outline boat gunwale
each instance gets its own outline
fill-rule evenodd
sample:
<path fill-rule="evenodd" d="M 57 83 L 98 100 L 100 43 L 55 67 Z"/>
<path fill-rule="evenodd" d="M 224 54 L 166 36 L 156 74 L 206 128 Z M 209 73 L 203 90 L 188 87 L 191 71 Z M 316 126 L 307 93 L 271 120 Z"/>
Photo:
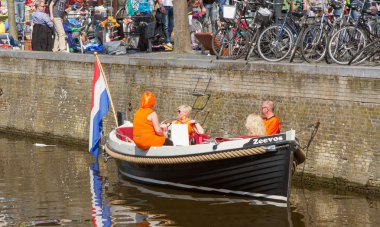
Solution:
<path fill-rule="evenodd" d="M 121 140 L 116 135 L 116 130 L 113 130 L 109 135 L 108 139 L 106 143 L 109 149 L 122 155 L 128 156 L 140 157 L 163 158 L 184 157 L 189 157 L 199 155 L 205 155 L 218 153 L 223 152 L 228 152 L 232 150 L 250 149 L 263 146 L 270 150 L 270 146 L 279 146 L 292 143 L 293 144 L 298 142 L 295 139 L 295 131 L 288 131 L 284 133 L 273 135 L 269 137 L 245 138 L 237 140 L 226 141 L 218 143 L 214 142 L 209 143 L 205 144 L 199 144 L 187 146 L 172 146 L 152 147 L 147 150 L 142 150 L 138 148 L 135 144 Z M 268 143 L 260 144 L 253 144 L 253 140 L 263 140 L 271 137 L 272 138 L 278 137 L 280 141 L 273 141 Z M 252 142 L 252 145 L 248 144 Z"/>

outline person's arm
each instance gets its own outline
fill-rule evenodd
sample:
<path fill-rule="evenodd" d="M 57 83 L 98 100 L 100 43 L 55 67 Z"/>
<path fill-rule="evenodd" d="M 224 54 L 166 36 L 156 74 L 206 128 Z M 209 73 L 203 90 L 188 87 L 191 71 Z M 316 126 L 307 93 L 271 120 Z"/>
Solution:
<path fill-rule="evenodd" d="M 158 116 L 156 112 L 152 112 L 148 117 L 148 120 L 152 122 L 154 127 L 154 129 L 157 135 L 164 136 L 164 133 L 160 126 L 160 124 L 158 120 Z"/>
<path fill-rule="evenodd" d="M 194 129 L 195 129 L 197 134 L 204 134 L 204 130 L 202 126 L 197 122 L 198 121 L 192 120 L 189 122 L 194 125 Z"/>
<path fill-rule="evenodd" d="M 49 5 L 50 19 L 52 22 L 54 20 L 53 11 L 53 7 L 55 3 L 54 4 L 54 0 L 52 0 Z"/>
<path fill-rule="evenodd" d="M 47 25 L 51 28 L 55 27 L 54 26 L 53 22 L 52 21 L 50 17 L 49 19 L 49 15 L 45 13 L 44 13 L 42 17 L 42 18 Z"/>

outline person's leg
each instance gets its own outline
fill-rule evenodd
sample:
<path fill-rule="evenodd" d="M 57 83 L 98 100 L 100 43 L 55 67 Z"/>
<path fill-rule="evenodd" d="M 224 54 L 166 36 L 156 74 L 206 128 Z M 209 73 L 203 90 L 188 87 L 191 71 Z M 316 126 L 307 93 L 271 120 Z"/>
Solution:
<path fill-rule="evenodd" d="M 65 41 L 66 35 L 63 26 L 63 20 L 60 18 L 54 18 L 54 24 L 56 31 L 56 35 L 59 37 L 56 37 L 56 40 L 58 40 L 58 50 L 61 51 L 65 51 L 66 49 L 66 39 Z M 55 47 L 56 43 L 54 43 L 54 47 Z"/>
<path fill-rule="evenodd" d="M 351 12 L 351 16 L 354 21 L 357 21 L 359 18 L 361 14 L 359 14 L 361 13 L 356 10 L 352 10 Z"/>
<path fill-rule="evenodd" d="M 166 137 L 164 144 L 162 145 L 169 146 L 173 146 L 174 145 L 172 141 L 173 140 L 171 140 L 167 138 Z"/>
<path fill-rule="evenodd" d="M 282 4 L 283 0 L 275 0 L 273 1 L 274 3 L 273 7 L 274 11 L 275 23 L 277 23 L 279 18 L 281 17 L 282 13 L 282 7 L 281 2 Z"/>
<path fill-rule="evenodd" d="M 41 45 L 40 47 L 41 38 L 40 40 L 41 36 L 41 32 L 40 29 L 41 25 L 36 24 L 33 26 L 32 39 L 32 50 L 35 51 L 41 51 Z"/>
<path fill-rule="evenodd" d="M 41 26 L 40 42 L 40 46 L 42 51 L 47 51 L 48 47 L 48 32 L 49 28 L 46 26 Z"/>
<path fill-rule="evenodd" d="M 211 21 L 211 23 L 212 32 L 215 36 L 216 32 L 216 28 L 217 14 L 218 13 L 217 8 L 217 4 L 216 3 L 212 4 L 210 19 Z"/>
<path fill-rule="evenodd" d="M 48 30 L 47 39 L 47 47 L 46 51 L 52 51 L 54 43 L 54 39 L 53 34 L 54 36 L 54 30 L 53 28 L 49 28 Z"/>
<path fill-rule="evenodd" d="M 170 41 L 170 39 L 168 27 L 169 23 L 168 18 L 168 13 L 163 13 L 162 16 L 162 29 L 165 36 L 165 43 L 171 42 Z"/>
<path fill-rule="evenodd" d="M 205 4 L 204 6 L 206 10 L 206 14 L 203 21 L 203 32 L 209 32 L 209 27 L 208 23 L 210 15 L 211 15 L 212 5 L 213 4 Z"/>
<path fill-rule="evenodd" d="M 174 27 L 174 14 L 173 7 L 169 7 L 168 14 L 168 29 L 169 37 L 169 41 L 170 43 L 170 38 L 172 34 Z"/>
<path fill-rule="evenodd" d="M 222 17 L 223 15 L 223 8 L 226 3 L 226 0 L 219 0 L 219 16 Z"/>
<path fill-rule="evenodd" d="M 59 49 L 59 44 L 58 31 L 56 25 L 56 19 L 55 17 L 53 22 L 54 24 L 54 42 L 52 51 L 55 52 L 57 52 Z"/>

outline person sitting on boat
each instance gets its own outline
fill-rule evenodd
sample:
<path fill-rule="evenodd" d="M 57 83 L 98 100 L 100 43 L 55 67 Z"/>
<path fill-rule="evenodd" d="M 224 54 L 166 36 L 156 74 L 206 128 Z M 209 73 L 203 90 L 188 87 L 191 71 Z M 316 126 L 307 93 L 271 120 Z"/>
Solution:
<path fill-rule="evenodd" d="M 257 137 L 264 136 L 266 135 L 266 131 L 264 123 L 261 117 L 262 116 L 260 116 L 256 114 L 251 114 L 247 116 L 246 123 L 245 125 L 248 131 L 248 137 Z"/>
<path fill-rule="evenodd" d="M 157 113 L 152 109 L 155 105 L 156 101 L 155 97 L 153 93 L 147 90 L 142 96 L 140 102 L 140 108 L 136 112 L 134 117 L 133 126 L 133 139 L 137 147 L 141 149 L 146 150 L 153 146 L 173 145 L 173 142 L 169 139 L 165 137 L 163 129 L 160 126 Z"/>
<path fill-rule="evenodd" d="M 204 134 L 204 130 L 202 126 L 195 120 L 191 119 L 190 116 L 192 109 L 193 108 L 188 105 L 182 105 L 177 108 L 178 115 L 178 119 L 172 122 L 174 124 L 187 124 L 188 126 L 189 139 L 191 137 L 193 133 L 202 134 Z"/>
<path fill-rule="evenodd" d="M 266 129 L 266 135 L 271 135 L 280 133 L 280 130 L 281 128 L 279 119 L 275 116 L 274 111 L 274 102 L 271 100 L 264 100 L 262 104 L 261 109 L 263 117 L 262 119 Z"/>

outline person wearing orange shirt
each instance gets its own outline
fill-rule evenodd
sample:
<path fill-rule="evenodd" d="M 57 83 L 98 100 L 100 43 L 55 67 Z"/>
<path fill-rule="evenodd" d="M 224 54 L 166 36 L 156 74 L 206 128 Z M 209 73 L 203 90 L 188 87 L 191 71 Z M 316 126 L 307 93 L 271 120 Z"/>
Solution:
<path fill-rule="evenodd" d="M 173 143 L 170 139 L 166 138 L 163 130 L 160 126 L 157 113 L 152 109 L 155 105 L 156 101 L 155 97 L 153 93 L 147 90 L 142 96 L 140 102 L 140 108 L 136 112 L 134 117 L 133 126 L 133 139 L 137 147 L 143 150 L 146 150 L 153 146 L 173 145 Z"/>
<path fill-rule="evenodd" d="M 263 117 L 262 119 L 266 129 L 266 135 L 271 135 L 280 133 L 281 128 L 279 119 L 275 116 L 274 111 L 274 102 L 270 100 L 267 100 L 262 103 L 261 109 Z"/>
<path fill-rule="evenodd" d="M 202 126 L 196 121 L 191 119 L 190 116 L 192 109 L 193 108 L 187 105 L 182 105 L 177 108 L 178 115 L 178 119 L 172 122 L 174 124 L 186 124 L 188 125 L 188 129 L 189 137 L 192 136 L 193 133 L 202 134 L 204 133 L 204 130 Z"/>

